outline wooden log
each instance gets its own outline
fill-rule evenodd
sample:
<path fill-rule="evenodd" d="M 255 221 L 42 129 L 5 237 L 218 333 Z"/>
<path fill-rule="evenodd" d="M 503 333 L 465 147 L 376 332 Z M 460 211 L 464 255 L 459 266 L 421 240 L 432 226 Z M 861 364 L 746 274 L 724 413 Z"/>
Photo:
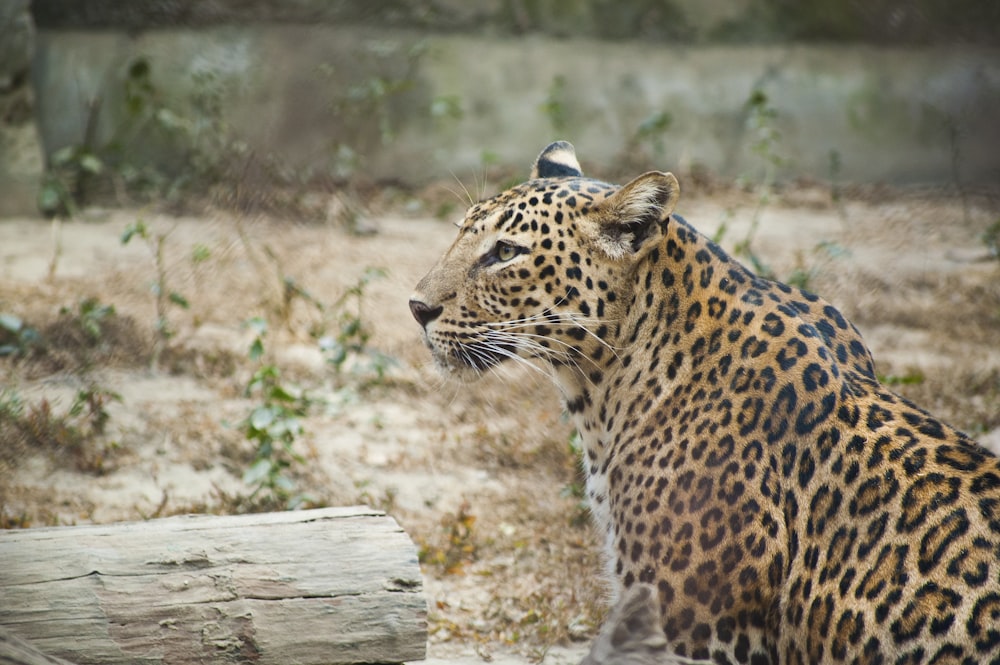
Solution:
<path fill-rule="evenodd" d="M 414 545 L 392 518 L 364 506 L 236 516 L 185 516 L 121 524 L 0 531 L 0 625 L 44 653 L 78 663 L 219 663 L 302 664 L 395 663 L 425 658 L 427 608 Z"/>
<path fill-rule="evenodd" d="M 5 629 L 0 628 L 0 665 L 73 665 L 67 661 L 49 656 L 41 652 L 25 641 L 13 635 Z"/>

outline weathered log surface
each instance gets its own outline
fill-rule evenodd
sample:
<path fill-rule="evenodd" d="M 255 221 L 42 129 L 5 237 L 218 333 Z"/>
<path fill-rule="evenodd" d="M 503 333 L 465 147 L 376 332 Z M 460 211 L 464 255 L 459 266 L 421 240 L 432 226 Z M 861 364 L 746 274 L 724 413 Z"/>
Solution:
<path fill-rule="evenodd" d="M 0 665 L 74 665 L 67 661 L 47 655 L 39 651 L 32 645 L 10 633 L 0 626 Z"/>
<path fill-rule="evenodd" d="M 390 663 L 424 659 L 426 640 L 426 607 L 415 547 L 393 518 L 362 506 L 236 516 L 186 516 L 121 524 L 0 531 L 0 626 L 45 653 L 80 664 L 234 662 L 279 663 Z"/>

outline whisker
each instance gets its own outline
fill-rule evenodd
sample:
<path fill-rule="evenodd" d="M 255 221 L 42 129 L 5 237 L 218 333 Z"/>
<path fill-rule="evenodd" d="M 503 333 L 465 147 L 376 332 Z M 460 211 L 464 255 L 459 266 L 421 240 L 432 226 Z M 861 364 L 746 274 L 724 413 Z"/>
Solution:
<path fill-rule="evenodd" d="M 462 181 L 455 173 L 455 172 L 450 169 L 449 170 L 450 173 L 455 180 L 461 187 L 465 194 L 469 206 L 475 205 L 477 201 L 473 199 L 473 197 L 469 190 Z M 460 202 L 464 202 L 459 196 Z"/>
<path fill-rule="evenodd" d="M 540 356 L 556 355 L 565 357 L 569 357 L 571 353 L 577 351 L 572 345 L 567 342 L 541 335 L 516 331 L 491 331 L 490 337 L 497 337 L 512 341 L 519 342 L 523 341 L 526 348 L 538 352 Z M 536 340 L 543 340 L 562 345 L 566 349 L 555 349 L 551 347 L 547 347 Z"/>
<path fill-rule="evenodd" d="M 535 371 L 550 379 L 552 378 L 550 374 L 546 372 L 543 368 L 539 367 L 528 360 L 507 349 L 497 345 L 486 343 L 489 349 L 498 355 L 499 355 L 512 360 L 525 366 L 530 368 Z"/>
<path fill-rule="evenodd" d="M 488 189 L 489 176 L 489 172 L 488 168 L 484 163 L 483 168 L 483 173 L 482 184 L 479 197 L 481 200 L 485 199 Z"/>
<path fill-rule="evenodd" d="M 579 317 L 573 313 L 562 313 L 537 314 L 519 319 L 503 322 L 492 322 L 485 324 L 491 328 L 501 328 L 508 329 L 516 327 L 528 327 L 542 321 L 552 325 L 551 316 L 556 316 L 558 321 L 569 324 L 582 329 L 593 339 L 613 353 L 618 359 L 618 349 L 591 330 L 588 325 L 599 325 L 606 322 L 598 319 Z"/>
<path fill-rule="evenodd" d="M 521 348 L 530 351 L 534 351 L 540 357 L 554 364 L 555 360 L 561 360 L 563 364 L 571 366 L 593 386 L 595 385 L 572 352 L 578 352 L 575 348 L 568 344 L 554 339 L 543 337 L 541 338 L 564 344 L 568 350 L 559 350 L 543 346 L 534 340 L 529 338 L 533 335 L 527 333 L 492 331 L 490 335 L 497 335 L 504 336 L 506 340 L 520 343 Z M 555 381 L 555 374 L 545 373 L 549 379 Z M 520 356 L 516 357 L 520 360 L 525 360 Z"/>

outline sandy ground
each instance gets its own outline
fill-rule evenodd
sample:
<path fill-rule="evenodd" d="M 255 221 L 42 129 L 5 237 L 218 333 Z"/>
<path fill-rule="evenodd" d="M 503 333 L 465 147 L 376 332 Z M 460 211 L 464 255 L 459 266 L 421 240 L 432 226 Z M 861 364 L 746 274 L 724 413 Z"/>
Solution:
<path fill-rule="evenodd" d="M 470 387 L 448 383 L 435 373 L 405 304 L 413 286 L 451 241 L 462 206 L 437 219 L 439 196 L 397 196 L 366 219 L 367 235 L 350 234 L 337 225 L 213 212 L 183 218 L 136 210 L 95 210 L 57 227 L 41 219 L 0 219 L 0 315 L 14 315 L 41 335 L 41 347 L 0 358 L 0 419 L 15 417 L 2 406 L 19 400 L 22 419 L 46 403 L 48 421 L 76 423 L 67 414 L 78 391 L 98 388 L 121 396 L 105 403 L 105 431 L 67 443 L 30 439 L 23 428 L 0 427 L 0 519 L 6 528 L 138 519 L 187 512 L 228 512 L 266 507 L 242 479 L 256 451 L 238 426 L 257 403 L 243 392 L 257 364 L 247 353 L 254 335 L 243 323 L 254 316 L 269 321 L 265 360 L 280 369 L 284 383 L 305 390 L 314 402 L 293 447 L 304 459 L 291 465 L 288 475 L 310 505 L 367 504 L 385 509 L 401 523 L 421 549 L 430 607 L 430 657 L 576 662 L 604 614 L 597 541 L 573 488 L 578 478 L 568 425 L 553 388 L 531 375 L 509 368 Z M 893 388 L 1000 450 L 1000 261 L 990 255 L 983 235 L 1000 219 L 1000 197 L 866 188 L 835 202 L 826 187 L 798 185 L 774 197 L 764 206 L 751 246 L 756 256 L 782 279 L 797 274 L 855 321 L 871 345 L 879 370 Z M 366 344 L 395 360 L 382 379 L 366 371 L 367 359 L 349 359 L 339 373 L 317 345 L 316 337 L 343 329 L 331 307 L 371 267 L 386 271 L 365 286 L 360 315 L 371 336 Z M 683 199 L 677 210 L 691 222 L 731 250 L 746 237 L 759 200 L 753 194 L 727 189 Z M 163 282 L 190 303 L 165 310 L 174 331 L 151 368 L 157 316 L 153 289 L 158 279 L 154 254 L 141 238 L 122 245 L 121 232 L 141 218 L 163 240 Z M 80 303 L 89 297 L 115 309 L 100 319 L 98 335 L 81 335 Z M 285 298 L 284 276 L 309 295 Z"/>

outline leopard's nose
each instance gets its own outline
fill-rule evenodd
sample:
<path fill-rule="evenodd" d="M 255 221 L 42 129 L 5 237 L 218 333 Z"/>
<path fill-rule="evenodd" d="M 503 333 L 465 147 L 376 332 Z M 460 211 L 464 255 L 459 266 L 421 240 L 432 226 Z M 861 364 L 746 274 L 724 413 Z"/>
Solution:
<path fill-rule="evenodd" d="M 443 306 L 431 306 L 414 297 L 409 300 L 409 307 L 412 314 L 418 323 L 425 327 L 439 316 L 443 310 Z"/>

